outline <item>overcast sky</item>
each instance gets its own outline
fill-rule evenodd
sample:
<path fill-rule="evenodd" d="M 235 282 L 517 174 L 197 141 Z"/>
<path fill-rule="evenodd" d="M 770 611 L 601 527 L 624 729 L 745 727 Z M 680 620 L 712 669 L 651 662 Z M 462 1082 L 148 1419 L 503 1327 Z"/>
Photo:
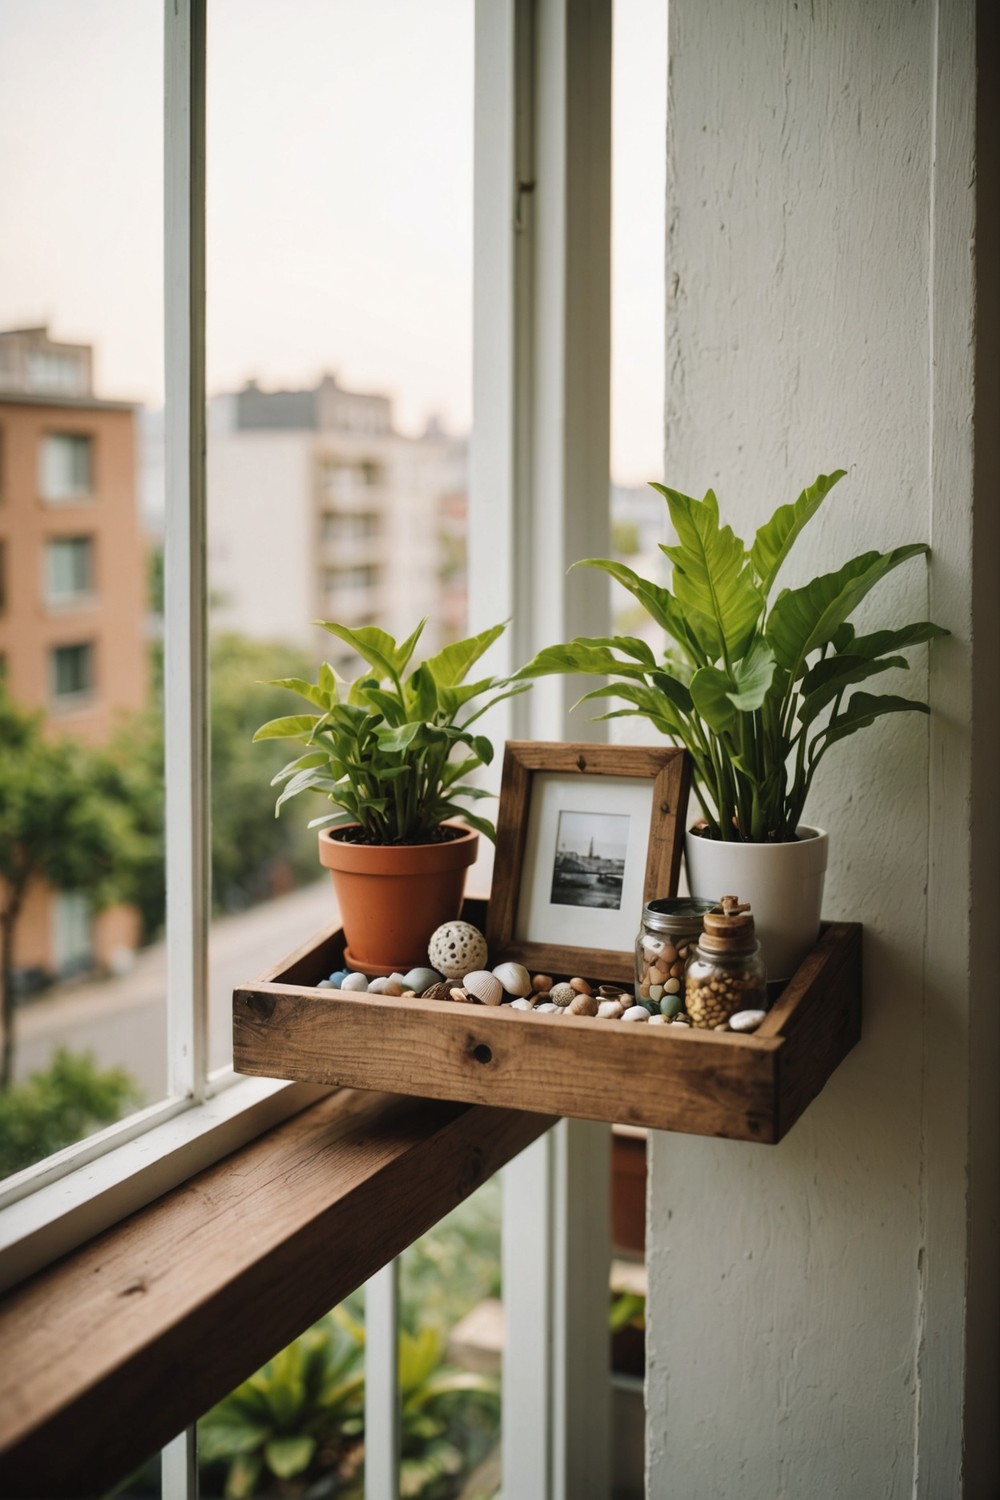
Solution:
<path fill-rule="evenodd" d="M 235 389 L 251 376 L 266 384 L 305 385 L 331 369 L 349 386 L 392 393 L 401 425 L 415 431 L 435 412 L 453 429 L 466 429 L 471 413 L 471 304 L 473 0 L 209 0 L 208 374 L 210 390 Z M 159 0 L 0 0 L 0 328 L 48 321 L 53 336 L 95 344 L 99 393 L 158 403 L 162 400 L 162 6 Z M 666 0 L 616 0 L 613 472 L 624 483 L 662 476 L 663 236 Z"/>

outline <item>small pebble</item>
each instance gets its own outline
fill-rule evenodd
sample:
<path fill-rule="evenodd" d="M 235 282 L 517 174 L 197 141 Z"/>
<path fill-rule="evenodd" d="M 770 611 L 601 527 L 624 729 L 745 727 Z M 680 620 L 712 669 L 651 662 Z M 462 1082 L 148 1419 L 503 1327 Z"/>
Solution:
<path fill-rule="evenodd" d="M 368 990 L 369 984 L 367 977 L 361 973 L 349 973 L 341 982 L 340 987 L 341 991 L 364 992 Z"/>
<path fill-rule="evenodd" d="M 325 988 L 335 988 L 337 987 L 332 979 L 327 978 L 319 981 L 316 987 Z"/>
<path fill-rule="evenodd" d="M 657 1014 L 649 1016 L 649 1024 L 654 1025 L 669 1025 L 667 1017 L 661 1014 Z"/>
<path fill-rule="evenodd" d="M 408 971 L 402 978 L 405 990 L 411 990 L 418 994 L 422 994 L 433 985 L 441 981 L 443 977 L 437 970 L 426 966 L 416 966 Z"/>
<path fill-rule="evenodd" d="M 757 1029 L 765 1017 L 766 1012 L 758 1009 L 739 1011 L 729 1018 L 729 1029 L 735 1032 L 751 1032 Z"/>
<path fill-rule="evenodd" d="M 549 1013 L 559 1013 L 561 1008 L 550 1002 L 544 1002 L 534 1007 L 536 1014 Z"/>
<path fill-rule="evenodd" d="M 379 992 L 386 996 L 397 997 L 403 995 L 403 986 L 401 982 L 392 978 L 387 978 L 385 987 Z"/>
<path fill-rule="evenodd" d="M 454 1001 L 468 1001 L 470 997 L 464 988 L 457 986 L 450 989 L 450 998 Z"/>
<path fill-rule="evenodd" d="M 516 998 L 510 1002 L 510 1008 L 522 1011 L 532 1011 L 534 1008 L 531 1003 L 527 998 Z"/>
<path fill-rule="evenodd" d="M 621 1018 L 624 1021 L 632 1021 L 630 1022 L 643 1021 L 648 1022 L 649 1018 L 649 1012 L 643 1005 L 634 1005 L 624 1011 Z"/>
<path fill-rule="evenodd" d="M 332 971 L 328 978 L 333 987 L 339 988 L 343 980 L 347 975 L 349 971 L 345 970 Z"/>
<path fill-rule="evenodd" d="M 574 977 L 569 982 L 571 988 L 579 994 L 588 995 L 592 995 L 592 989 L 587 980 L 579 977 Z"/>
<path fill-rule="evenodd" d="M 691 1024 L 689 1018 L 679 1015 L 674 1017 L 671 1023 L 672 1025 L 690 1028 Z"/>
<path fill-rule="evenodd" d="M 593 1016 L 598 1013 L 599 1003 L 591 994 L 580 992 L 567 1008 L 568 1013 L 574 1015 Z"/>
<path fill-rule="evenodd" d="M 389 982 L 388 977 L 384 976 L 378 976 L 369 981 L 368 993 L 373 994 L 383 994 Z"/>
<path fill-rule="evenodd" d="M 648 997 L 650 1000 L 658 1003 L 661 999 L 664 992 L 664 986 L 659 983 L 651 983 L 648 987 Z"/>
<path fill-rule="evenodd" d="M 729 1028 L 729 1024 L 727 1020 L 719 1023 L 717 1023 L 712 1029 L 718 1032 L 728 1032 Z"/>
<path fill-rule="evenodd" d="M 671 994 L 664 997 L 660 1006 L 661 1011 L 664 1016 L 671 1019 L 678 1015 L 682 1007 L 682 997 L 678 994 Z"/>
<path fill-rule="evenodd" d="M 535 991 L 546 992 L 551 990 L 554 982 L 551 976 L 543 974 L 537 974 L 532 977 L 532 986 Z"/>
<path fill-rule="evenodd" d="M 681 981 L 677 978 L 668 978 L 664 985 L 664 991 L 671 994 L 676 994 L 680 992 L 681 986 Z"/>
<path fill-rule="evenodd" d="M 619 999 L 605 999 L 599 1003 L 597 1013 L 599 1018 L 612 1019 L 620 1019 L 625 1008 Z"/>

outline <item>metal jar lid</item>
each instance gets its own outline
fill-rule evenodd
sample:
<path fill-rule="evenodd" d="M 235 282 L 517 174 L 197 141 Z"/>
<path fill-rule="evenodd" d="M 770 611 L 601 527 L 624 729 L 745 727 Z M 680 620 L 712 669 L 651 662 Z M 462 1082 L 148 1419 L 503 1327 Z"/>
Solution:
<path fill-rule="evenodd" d="M 704 916 L 716 906 L 715 902 L 700 898 L 683 897 L 679 898 L 661 898 L 645 903 L 643 907 L 643 926 L 654 932 L 696 935 L 701 933 Z"/>

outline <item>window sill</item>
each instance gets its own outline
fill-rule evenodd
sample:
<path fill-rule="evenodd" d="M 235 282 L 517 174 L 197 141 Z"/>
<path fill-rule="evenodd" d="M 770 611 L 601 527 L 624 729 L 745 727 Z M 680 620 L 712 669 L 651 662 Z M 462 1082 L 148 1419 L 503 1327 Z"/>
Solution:
<path fill-rule="evenodd" d="M 430 1227 L 555 1122 L 546 1116 L 380 1094 L 343 1091 L 322 1100 L 182 1184 L 0 1301 L 0 1346 L 6 1351 L 0 1385 L 0 1494 L 94 1495 L 114 1485 Z"/>

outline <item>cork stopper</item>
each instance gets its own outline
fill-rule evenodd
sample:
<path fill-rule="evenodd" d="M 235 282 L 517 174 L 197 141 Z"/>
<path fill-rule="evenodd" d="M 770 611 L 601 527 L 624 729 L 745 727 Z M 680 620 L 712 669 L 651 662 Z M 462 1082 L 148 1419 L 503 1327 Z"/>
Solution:
<path fill-rule="evenodd" d="M 757 945 L 754 922 L 749 903 L 740 903 L 737 896 L 724 896 L 716 907 L 704 915 L 702 936 L 699 940 L 699 947 L 711 953 L 726 954 L 741 954 L 753 951 Z"/>

